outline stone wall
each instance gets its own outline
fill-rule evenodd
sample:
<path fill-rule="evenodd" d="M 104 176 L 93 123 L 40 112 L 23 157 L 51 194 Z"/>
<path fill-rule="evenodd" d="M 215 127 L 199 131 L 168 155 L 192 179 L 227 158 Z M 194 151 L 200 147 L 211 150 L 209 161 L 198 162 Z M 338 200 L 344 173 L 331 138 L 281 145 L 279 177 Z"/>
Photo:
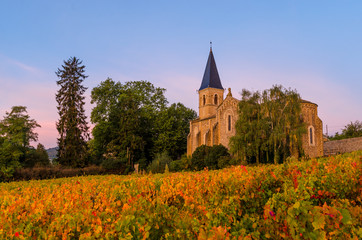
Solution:
<path fill-rule="evenodd" d="M 362 137 L 357 137 L 359 138 L 353 138 L 338 140 L 324 142 L 323 148 L 325 156 L 332 155 L 340 153 L 352 152 L 353 151 L 362 150 Z"/>
<path fill-rule="evenodd" d="M 302 100 L 301 105 L 302 110 L 303 120 L 306 125 L 307 129 L 307 133 L 302 136 L 302 143 L 303 149 L 305 154 L 311 158 L 323 156 L 323 127 L 321 119 L 318 116 L 318 108 L 317 110 L 318 105 L 304 100 Z"/>
<path fill-rule="evenodd" d="M 199 117 L 201 120 L 207 118 L 214 116 L 216 114 L 217 108 L 223 100 L 223 98 L 224 90 L 222 89 L 209 88 L 205 88 L 205 89 L 199 91 Z"/>
<path fill-rule="evenodd" d="M 239 101 L 231 96 L 228 96 L 220 106 L 219 106 L 217 114 L 217 119 L 219 126 L 219 136 L 220 141 L 216 144 L 221 144 L 228 148 L 229 148 L 229 141 L 230 137 L 235 135 L 236 131 L 235 127 L 238 116 L 237 110 Z M 229 131 L 229 115 L 230 117 L 231 125 Z"/>

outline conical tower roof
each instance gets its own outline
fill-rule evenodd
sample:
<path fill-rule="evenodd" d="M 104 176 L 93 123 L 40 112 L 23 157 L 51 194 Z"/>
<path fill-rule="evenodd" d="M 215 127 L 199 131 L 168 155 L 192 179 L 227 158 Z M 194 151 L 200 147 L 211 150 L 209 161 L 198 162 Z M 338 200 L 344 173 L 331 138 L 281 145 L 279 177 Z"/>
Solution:
<path fill-rule="evenodd" d="M 203 78 L 199 91 L 206 88 L 212 88 L 223 89 L 218 72 L 213 54 L 212 50 L 210 47 L 210 51 L 204 74 Z"/>

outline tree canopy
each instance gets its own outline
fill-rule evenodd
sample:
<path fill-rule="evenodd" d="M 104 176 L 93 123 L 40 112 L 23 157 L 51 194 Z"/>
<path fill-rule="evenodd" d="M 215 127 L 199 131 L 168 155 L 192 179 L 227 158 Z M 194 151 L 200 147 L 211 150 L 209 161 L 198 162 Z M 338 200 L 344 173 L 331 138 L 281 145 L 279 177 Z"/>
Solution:
<path fill-rule="evenodd" d="M 174 103 L 167 108 L 161 111 L 158 115 L 155 122 L 156 135 L 154 137 L 154 145 L 153 154 L 165 152 L 173 159 L 180 159 L 182 155 L 187 151 L 187 136 L 189 133 L 189 125 L 191 120 L 195 119 L 197 115 L 195 111 L 186 107 L 181 103 Z"/>
<path fill-rule="evenodd" d="M 362 137 L 362 122 L 357 120 L 354 122 L 352 122 L 352 121 L 348 124 L 342 129 L 342 133 L 340 134 L 337 132 L 334 136 L 329 138 L 331 140 L 339 140 L 348 138 L 361 137 Z"/>
<path fill-rule="evenodd" d="M 33 130 L 40 126 L 35 120 L 30 118 L 28 114 L 25 106 L 13 106 L 10 112 L 6 112 L 6 114 L 0 122 L 0 179 L 10 177 L 16 168 L 23 166 L 27 166 L 30 162 L 35 164 L 38 160 L 33 158 L 31 151 L 33 150 L 30 146 L 30 141 L 37 141 L 39 135 Z"/>
<path fill-rule="evenodd" d="M 34 120 L 30 118 L 28 114 L 25 106 L 13 106 L 10 112 L 6 112 L 6 115 L 3 120 L 0 121 L 0 136 L 6 137 L 10 141 L 14 144 L 24 147 L 29 147 L 30 141 L 37 141 L 38 137 L 38 134 L 34 132 L 34 129 L 41 126 Z"/>
<path fill-rule="evenodd" d="M 242 92 L 242 99 L 239 103 L 238 108 L 239 117 L 236 123 L 236 134 L 230 140 L 230 147 L 231 152 L 241 159 L 249 162 L 264 163 L 272 162 L 278 163 L 284 160 L 290 155 L 297 156 L 302 154 L 301 139 L 302 134 L 306 132 L 306 130 L 302 120 L 300 100 L 300 96 L 296 91 L 285 89 L 281 86 L 274 86 L 270 89 L 262 92 L 251 92 L 244 89 Z"/>
<path fill-rule="evenodd" d="M 139 163 L 141 168 L 145 168 L 157 154 L 166 151 L 174 157 L 180 156 L 186 148 L 186 135 L 188 131 L 188 121 L 195 116 L 194 111 L 187 108 L 179 103 L 167 107 L 168 101 L 164 95 L 165 89 L 156 87 L 151 83 L 147 81 L 133 81 L 123 84 L 108 78 L 92 90 L 91 101 L 96 106 L 92 109 L 91 120 L 95 125 L 92 132 L 94 138 L 90 143 L 91 150 L 93 158 L 96 163 L 100 163 L 106 159 L 119 162 L 120 165 L 132 167 L 134 163 Z"/>

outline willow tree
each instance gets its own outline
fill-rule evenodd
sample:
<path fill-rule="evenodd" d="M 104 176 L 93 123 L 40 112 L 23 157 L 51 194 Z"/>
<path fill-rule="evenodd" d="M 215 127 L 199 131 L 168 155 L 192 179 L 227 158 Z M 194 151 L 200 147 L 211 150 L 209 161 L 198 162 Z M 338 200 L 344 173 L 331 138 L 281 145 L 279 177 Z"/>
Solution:
<path fill-rule="evenodd" d="M 281 86 L 273 86 L 273 88 L 263 91 L 262 93 L 258 91 L 253 93 L 247 90 L 242 90 L 242 99 L 239 103 L 238 109 L 239 117 L 236 123 L 236 135 L 230 139 L 231 152 L 243 159 L 249 162 L 264 163 L 272 162 L 277 163 L 284 161 L 287 157 L 292 155 L 297 157 L 302 153 L 301 140 L 301 136 L 306 131 L 302 120 L 300 100 L 299 94 L 295 91 L 289 89 L 285 89 Z"/>
<path fill-rule="evenodd" d="M 240 101 L 238 110 L 239 114 L 239 118 L 236 124 L 236 130 L 237 134 L 231 138 L 231 151 L 244 158 L 245 159 L 255 159 L 256 163 L 259 163 L 261 158 L 264 156 L 263 152 L 267 138 L 267 125 L 262 107 L 262 102 L 261 94 L 258 92 L 251 93 L 250 91 L 243 89 L 242 94 L 242 100 Z"/>
<path fill-rule="evenodd" d="M 65 61 L 61 68 L 57 70 L 56 74 L 59 79 L 56 84 L 60 87 L 56 95 L 57 107 L 59 115 L 59 120 L 56 124 L 56 126 L 60 136 L 58 139 L 58 146 L 57 161 L 62 165 L 76 167 L 84 167 L 87 163 L 87 141 L 89 137 L 88 129 L 84 107 L 85 104 L 84 99 L 85 99 L 84 94 L 87 88 L 82 85 L 82 83 L 87 77 L 84 73 L 84 69 L 85 67 L 80 60 L 75 57 L 72 57 Z"/>

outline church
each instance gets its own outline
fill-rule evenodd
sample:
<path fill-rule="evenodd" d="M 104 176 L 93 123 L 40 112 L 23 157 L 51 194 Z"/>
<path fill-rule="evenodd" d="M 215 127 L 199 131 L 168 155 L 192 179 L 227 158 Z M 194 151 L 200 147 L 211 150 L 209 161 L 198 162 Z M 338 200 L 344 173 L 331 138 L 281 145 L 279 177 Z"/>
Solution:
<path fill-rule="evenodd" d="M 187 155 L 190 157 L 197 147 L 203 145 L 212 146 L 222 144 L 229 149 L 229 141 L 230 137 L 236 134 L 235 125 L 238 118 L 238 111 L 237 111 L 239 100 L 233 97 L 230 87 L 224 99 L 224 90 L 218 72 L 211 47 L 210 51 L 201 85 L 198 91 L 199 103 L 199 117 L 190 122 L 190 132 L 187 138 Z M 323 156 L 323 132 L 322 121 L 318 116 L 317 109 L 318 105 L 302 99 L 301 104 L 303 121 L 307 124 L 307 132 L 302 138 L 302 144 L 305 155 L 311 158 Z"/>

